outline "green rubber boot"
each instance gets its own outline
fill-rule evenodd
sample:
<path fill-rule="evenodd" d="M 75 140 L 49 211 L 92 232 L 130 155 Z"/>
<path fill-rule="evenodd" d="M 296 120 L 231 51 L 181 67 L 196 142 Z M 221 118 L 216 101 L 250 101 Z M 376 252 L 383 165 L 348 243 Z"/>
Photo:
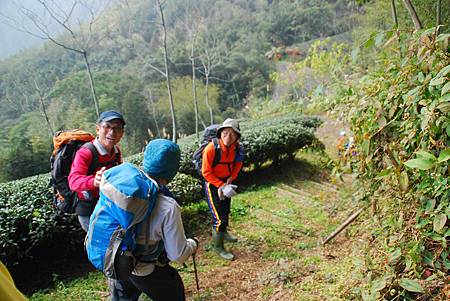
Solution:
<path fill-rule="evenodd" d="M 232 260 L 234 259 L 234 255 L 232 253 L 228 252 L 224 249 L 224 232 L 217 232 L 213 230 L 212 234 L 214 250 L 220 257 L 226 260 Z"/>
<path fill-rule="evenodd" d="M 234 243 L 238 241 L 238 239 L 227 231 L 225 231 L 224 234 L 224 241 Z"/>

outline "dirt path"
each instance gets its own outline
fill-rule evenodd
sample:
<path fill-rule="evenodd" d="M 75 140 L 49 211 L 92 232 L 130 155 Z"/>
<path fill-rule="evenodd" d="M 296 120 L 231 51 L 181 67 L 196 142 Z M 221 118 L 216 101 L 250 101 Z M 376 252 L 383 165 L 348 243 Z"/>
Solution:
<path fill-rule="evenodd" d="M 206 235 L 200 237 L 202 246 L 197 256 L 198 273 L 201 290 L 197 292 L 191 263 L 187 269 L 182 269 L 182 276 L 185 281 L 188 300 L 254 300 L 349 300 L 353 293 L 352 288 L 361 278 L 363 274 L 357 263 L 363 259 L 364 243 L 354 238 L 351 226 L 325 247 L 320 242 L 352 212 L 350 182 L 338 183 L 331 181 L 326 173 L 321 172 L 327 163 L 321 155 L 313 153 L 300 153 L 294 162 L 277 170 L 267 171 L 267 182 L 236 196 L 233 200 L 232 219 L 232 230 L 239 238 L 239 242 L 228 246 L 237 258 L 231 262 L 221 261 L 208 247 L 210 236 Z M 317 133 L 331 156 L 334 151 L 333 146 L 338 136 L 341 125 L 331 120 L 326 120 Z M 270 173 L 275 174 L 272 179 Z"/>

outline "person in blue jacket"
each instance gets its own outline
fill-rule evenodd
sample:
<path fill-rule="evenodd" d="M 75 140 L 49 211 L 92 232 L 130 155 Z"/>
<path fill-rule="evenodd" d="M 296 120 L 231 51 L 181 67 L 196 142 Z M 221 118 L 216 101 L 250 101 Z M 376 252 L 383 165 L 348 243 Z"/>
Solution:
<path fill-rule="evenodd" d="M 163 139 L 157 139 L 151 141 L 147 146 L 144 153 L 143 168 L 144 176 L 153 182 L 155 190 L 146 190 L 147 197 L 151 198 L 148 193 L 155 194 L 156 200 L 155 205 L 149 217 L 139 224 L 140 228 L 135 237 L 136 245 L 132 252 L 136 262 L 130 276 L 127 272 L 124 279 L 118 280 L 110 278 L 111 301 L 137 301 L 143 292 L 154 301 L 185 301 L 185 295 L 183 282 L 177 270 L 170 266 L 169 262 L 175 261 L 180 263 L 184 263 L 192 255 L 196 252 L 198 243 L 196 239 L 186 238 L 181 216 L 181 209 L 166 186 L 175 176 L 178 170 L 181 156 L 179 146 L 171 141 Z M 95 222 L 97 214 L 101 214 L 102 198 L 108 196 L 114 198 L 118 205 L 121 201 L 120 193 L 108 184 L 104 174 L 100 187 L 100 200 L 91 218 L 91 223 L 88 237 L 92 235 L 92 231 L 102 231 L 101 227 L 97 228 L 91 224 Z M 120 167 L 115 167 L 124 171 L 129 163 L 125 163 Z M 116 257 L 114 264 L 120 266 Z M 126 174 L 123 181 L 128 181 Z M 129 185 L 133 185 L 131 177 Z M 123 258 L 119 256 L 119 261 Z"/>

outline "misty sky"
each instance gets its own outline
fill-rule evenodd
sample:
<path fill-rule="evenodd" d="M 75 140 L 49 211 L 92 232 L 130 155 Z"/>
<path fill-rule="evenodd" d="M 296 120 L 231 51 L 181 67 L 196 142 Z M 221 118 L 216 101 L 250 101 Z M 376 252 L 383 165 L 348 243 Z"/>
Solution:
<path fill-rule="evenodd" d="M 28 34 L 18 31 L 12 28 L 5 24 L 4 15 L 15 19 L 19 19 L 18 9 L 15 4 L 11 1 L 7 0 L 0 0 L 0 59 L 3 59 L 18 52 L 19 50 L 42 43 L 42 40 L 33 37 Z M 20 1 L 23 5 L 31 8 L 34 4 L 34 0 L 22 0 Z"/>
<path fill-rule="evenodd" d="M 34 12 L 43 20 L 47 23 L 52 33 L 60 32 L 62 28 L 50 19 L 40 4 L 35 0 L 0 0 L 0 61 L 12 55 L 17 53 L 21 50 L 27 48 L 40 45 L 47 41 L 33 36 L 28 33 L 17 30 L 10 26 L 12 23 L 21 28 L 25 28 L 30 31 L 35 33 L 39 33 L 35 28 L 32 21 L 19 12 L 22 7 Z M 62 9 L 68 11 L 72 5 L 77 0 L 47 0 L 49 4 L 54 3 Z M 88 16 L 85 9 L 79 6 L 74 11 L 73 17 L 82 20 Z M 85 2 L 96 6 L 101 1 L 103 4 L 111 2 L 106 0 L 89 0 Z"/>

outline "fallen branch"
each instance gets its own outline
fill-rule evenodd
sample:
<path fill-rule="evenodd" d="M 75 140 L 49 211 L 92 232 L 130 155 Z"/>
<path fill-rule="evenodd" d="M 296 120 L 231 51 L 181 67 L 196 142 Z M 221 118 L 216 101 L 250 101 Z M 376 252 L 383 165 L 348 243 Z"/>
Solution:
<path fill-rule="evenodd" d="M 354 213 L 343 223 L 334 231 L 322 242 L 322 245 L 324 245 L 332 239 L 344 229 L 357 218 L 360 213 L 364 211 L 365 208 L 361 208 Z"/>

